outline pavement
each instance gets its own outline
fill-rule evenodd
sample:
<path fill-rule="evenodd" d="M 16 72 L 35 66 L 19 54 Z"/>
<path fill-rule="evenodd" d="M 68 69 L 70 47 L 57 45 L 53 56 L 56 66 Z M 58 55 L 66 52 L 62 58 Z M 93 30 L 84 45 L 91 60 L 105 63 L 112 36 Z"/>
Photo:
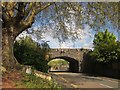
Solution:
<path fill-rule="evenodd" d="M 92 76 L 87 75 L 80 73 L 63 72 L 50 72 L 50 73 L 55 81 L 60 84 L 63 88 L 118 88 L 119 84 L 119 82 L 120 80 L 106 77 Z"/>

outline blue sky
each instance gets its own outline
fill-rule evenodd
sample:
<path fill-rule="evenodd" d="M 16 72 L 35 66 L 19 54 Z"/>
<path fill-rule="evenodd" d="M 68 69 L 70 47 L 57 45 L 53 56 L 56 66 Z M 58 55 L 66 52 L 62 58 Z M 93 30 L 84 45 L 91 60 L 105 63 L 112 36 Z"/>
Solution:
<path fill-rule="evenodd" d="M 91 29 L 89 26 L 90 25 L 85 25 L 85 28 L 83 29 L 78 28 L 77 32 L 79 37 L 74 41 L 73 41 L 69 39 L 64 42 L 60 43 L 62 42 L 59 42 L 57 38 L 53 38 L 53 34 L 55 31 L 50 28 L 48 29 L 50 30 L 48 30 L 44 33 L 43 38 L 39 40 L 37 40 L 40 44 L 42 39 L 43 41 L 49 41 L 48 43 L 50 46 L 50 48 L 82 48 L 89 49 L 93 49 L 93 42 L 94 36 L 97 32 L 96 31 Z M 116 36 L 117 40 L 118 39 L 118 35 L 117 30 L 114 29 L 110 27 L 105 26 L 107 27 L 101 29 L 100 31 L 105 31 L 105 29 L 107 29 Z M 39 24 L 37 21 L 36 24 L 35 22 L 33 26 L 36 30 L 37 28 L 39 25 Z M 36 40 L 35 36 L 34 39 Z M 73 25 L 72 25 L 73 27 L 75 26 Z M 69 23 L 68 26 L 69 28 Z"/>
<path fill-rule="evenodd" d="M 34 40 L 35 40 L 40 43 L 43 41 L 50 41 L 48 43 L 50 46 L 50 48 L 81 48 L 90 49 L 94 49 L 92 48 L 93 46 L 93 41 L 95 33 L 98 33 L 93 30 L 89 28 L 90 27 L 86 25 L 86 26 L 83 30 L 81 29 L 78 31 L 80 32 L 79 35 L 81 39 L 79 39 L 75 41 L 74 42 L 70 40 L 66 40 L 65 42 L 61 43 L 59 42 L 57 38 L 53 38 L 51 34 L 52 34 L 52 32 L 50 29 L 49 32 L 44 33 L 43 38 L 38 40 L 33 36 L 32 36 Z M 115 35 L 118 40 L 118 32 L 117 34 L 116 30 L 108 29 L 109 31 Z M 23 36 L 21 37 L 28 35 L 26 32 L 23 32 L 20 36 L 20 37 Z M 102 29 L 101 31 L 103 31 Z"/>
<path fill-rule="evenodd" d="M 49 34 L 46 34 L 44 39 L 42 40 L 49 41 L 48 44 L 49 44 L 51 48 L 81 48 L 92 49 L 93 45 L 93 42 L 94 36 L 96 32 L 92 30 L 90 30 L 87 28 L 86 28 L 82 31 L 86 32 L 90 31 L 89 35 L 87 32 L 86 34 L 80 33 L 82 34 L 81 39 L 79 39 L 74 42 L 73 42 L 70 40 L 65 41 L 67 42 L 59 43 L 57 39 L 53 39 Z M 109 30 L 113 33 L 115 34 L 113 35 L 116 35 L 117 38 L 117 32 L 116 32 L 112 30 Z M 90 35 L 92 36 L 89 36 Z"/>
<path fill-rule="evenodd" d="M 45 34 L 45 38 L 43 40 L 47 41 L 51 41 L 47 43 L 49 44 L 51 48 L 91 48 L 92 47 L 92 43 L 95 32 L 92 32 L 93 31 L 88 28 L 90 27 L 86 27 L 84 30 L 80 30 L 80 35 L 78 35 L 82 38 L 75 41 L 74 42 L 70 40 L 66 40 L 66 41 L 62 43 L 61 43 L 57 41 L 59 40 L 55 39 L 47 33 Z M 91 33 L 91 37 L 90 38 L 89 33 L 86 32 L 90 31 Z"/>

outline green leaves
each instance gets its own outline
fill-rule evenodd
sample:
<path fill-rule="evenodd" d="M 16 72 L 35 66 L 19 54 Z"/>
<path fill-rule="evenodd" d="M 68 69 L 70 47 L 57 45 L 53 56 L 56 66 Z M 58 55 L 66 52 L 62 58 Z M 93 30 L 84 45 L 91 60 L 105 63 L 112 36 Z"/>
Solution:
<path fill-rule="evenodd" d="M 50 49 L 48 44 L 46 42 L 42 44 L 41 45 L 34 41 L 29 37 L 28 36 L 25 38 L 23 38 L 15 42 L 14 49 L 14 54 L 17 59 L 19 63 L 27 65 L 31 65 L 37 69 L 38 70 L 45 72 L 47 72 L 48 67 L 47 64 L 47 59 L 46 61 L 45 56 L 49 50 Z"/>
<path fill-rule="evenodd" d="M 63 59 L 54 59 L 50 61 L 49 60 L 48 65 L 52 67 L 62 65 L 68 65 L 70 63 L 68 62 Z"/>
<path fill-rule="evenodd" d="M 116 37 L 106 29 L 106 31 L 104 32 L 99 32 L 96 34 L 93 43 L 94 41 L 94 50 L 90 55 L 93 57 L 99 62 L 107 63 L 116 62 L 119 60 L 120 55 L 119 52 L 120 54 L 119 48 L 120 50 L 119 42 L 116 42 Z"/>
<path fill-rule="evenodd" d="M 112 34 L 106 29 L 106 31 L 104 32 L 97 32 L 99 33 L 95 35 L 95 38 L 93 42 L 94 42 L 95 46 L 98 45 L 98 46 L 103 44 L 100 43 L 107 44 L 105 45 L 110 44 L 112 43 L 110 42 L 115 43 L 116 37 Z"/>

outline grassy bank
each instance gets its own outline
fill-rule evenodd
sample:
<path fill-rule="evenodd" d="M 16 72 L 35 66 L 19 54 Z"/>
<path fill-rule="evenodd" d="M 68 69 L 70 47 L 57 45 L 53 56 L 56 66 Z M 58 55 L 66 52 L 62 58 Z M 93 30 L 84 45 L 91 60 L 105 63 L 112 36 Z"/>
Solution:
<path fill-rule="evenodd" d="M 50 88 L 53 89 L 51 88 L 61 89 L 61 87 L 53 80 L 49 81 L 41 78 L 34 75 L 32 75 L 24 74 L 23 77 L 24 77 L 21 83 L 24 87 L 29 88 Z"/>
<path fill-rule="evenodd" d="M 32 74 L 30 75 L 25 73 L 25 72 L 18 70 L 13 70 L 15 71 L 11 71 L 4 73 L 2 79 L 3 83 L 2 88 L 48 88 L 57 90 L 61 90 L 60 84 L 59 86 L 54 80 L 49 81 L 36 76 Z"/>

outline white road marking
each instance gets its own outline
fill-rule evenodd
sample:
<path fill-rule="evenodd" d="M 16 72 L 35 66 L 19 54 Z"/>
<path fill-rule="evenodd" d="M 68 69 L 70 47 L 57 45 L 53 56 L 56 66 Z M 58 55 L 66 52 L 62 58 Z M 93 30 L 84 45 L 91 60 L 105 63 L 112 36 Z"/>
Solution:
<path fill-rule="evenodd" d="M 106 82 L 110 82 L 116 84 L 118 84 L 117 80 L 112 79 L 111 81 L 109 78 L 94 77 L 89 77 L 92 78 L 99 79 Z M 65 81 L 65 82 L 70 84 L 72 86 L 76 88 L 77 88 L 77 85 L 76 85 L 72 83 L 71 83 L 67 80 L 62 77 L 60 77 L 61 79 Z M 112 86 L 104 84 L 102 82 L 98 84 L 107 88 L 114 88 L 114 86 Z M 58 76 L 64 74 L 62 73 L 53 73 L 55 74 Z M 80 76 L 83 77 L 88 77 L 86 76 Z M 77 76 L 77 74 L 74 75 Z M 66 74 L 68 73 L 63 73 Z M 71 77 L 71 72 L 70 75 Z M 57 75 L 57 74 L 58 74 L 59 75 Z"/>
<path fill-rule="evenodd" d="M 89 78 L 94 78 L 105 81 L 109 81 L 114 83 L 118 83 L 117 79 L 116 81 L 114 80 L 110 80 L 110 78 L 106 78 L 96 77 L 91 77 Z"/>
<path fill-rule="evenodd" d="M 116 83 L 118 83 L 118 81 L 108 80 L 108 81 Z"/>
<path fill-rule="evenodd" d="M 100 80 L 108 81 L 116 83 L 118 83 L 117 79 L 116 81 L 114 80 L 110 80 L 109 78 L 105 79 L 107 78 L 103 78 L 97 77 L 97 79 L 102 79 Z"/>
<path fill-rule="evenodd" d="M 109 88 L 113 88 L 113 87 L 103 84 L 99 84 L 101 85 Z"/>

